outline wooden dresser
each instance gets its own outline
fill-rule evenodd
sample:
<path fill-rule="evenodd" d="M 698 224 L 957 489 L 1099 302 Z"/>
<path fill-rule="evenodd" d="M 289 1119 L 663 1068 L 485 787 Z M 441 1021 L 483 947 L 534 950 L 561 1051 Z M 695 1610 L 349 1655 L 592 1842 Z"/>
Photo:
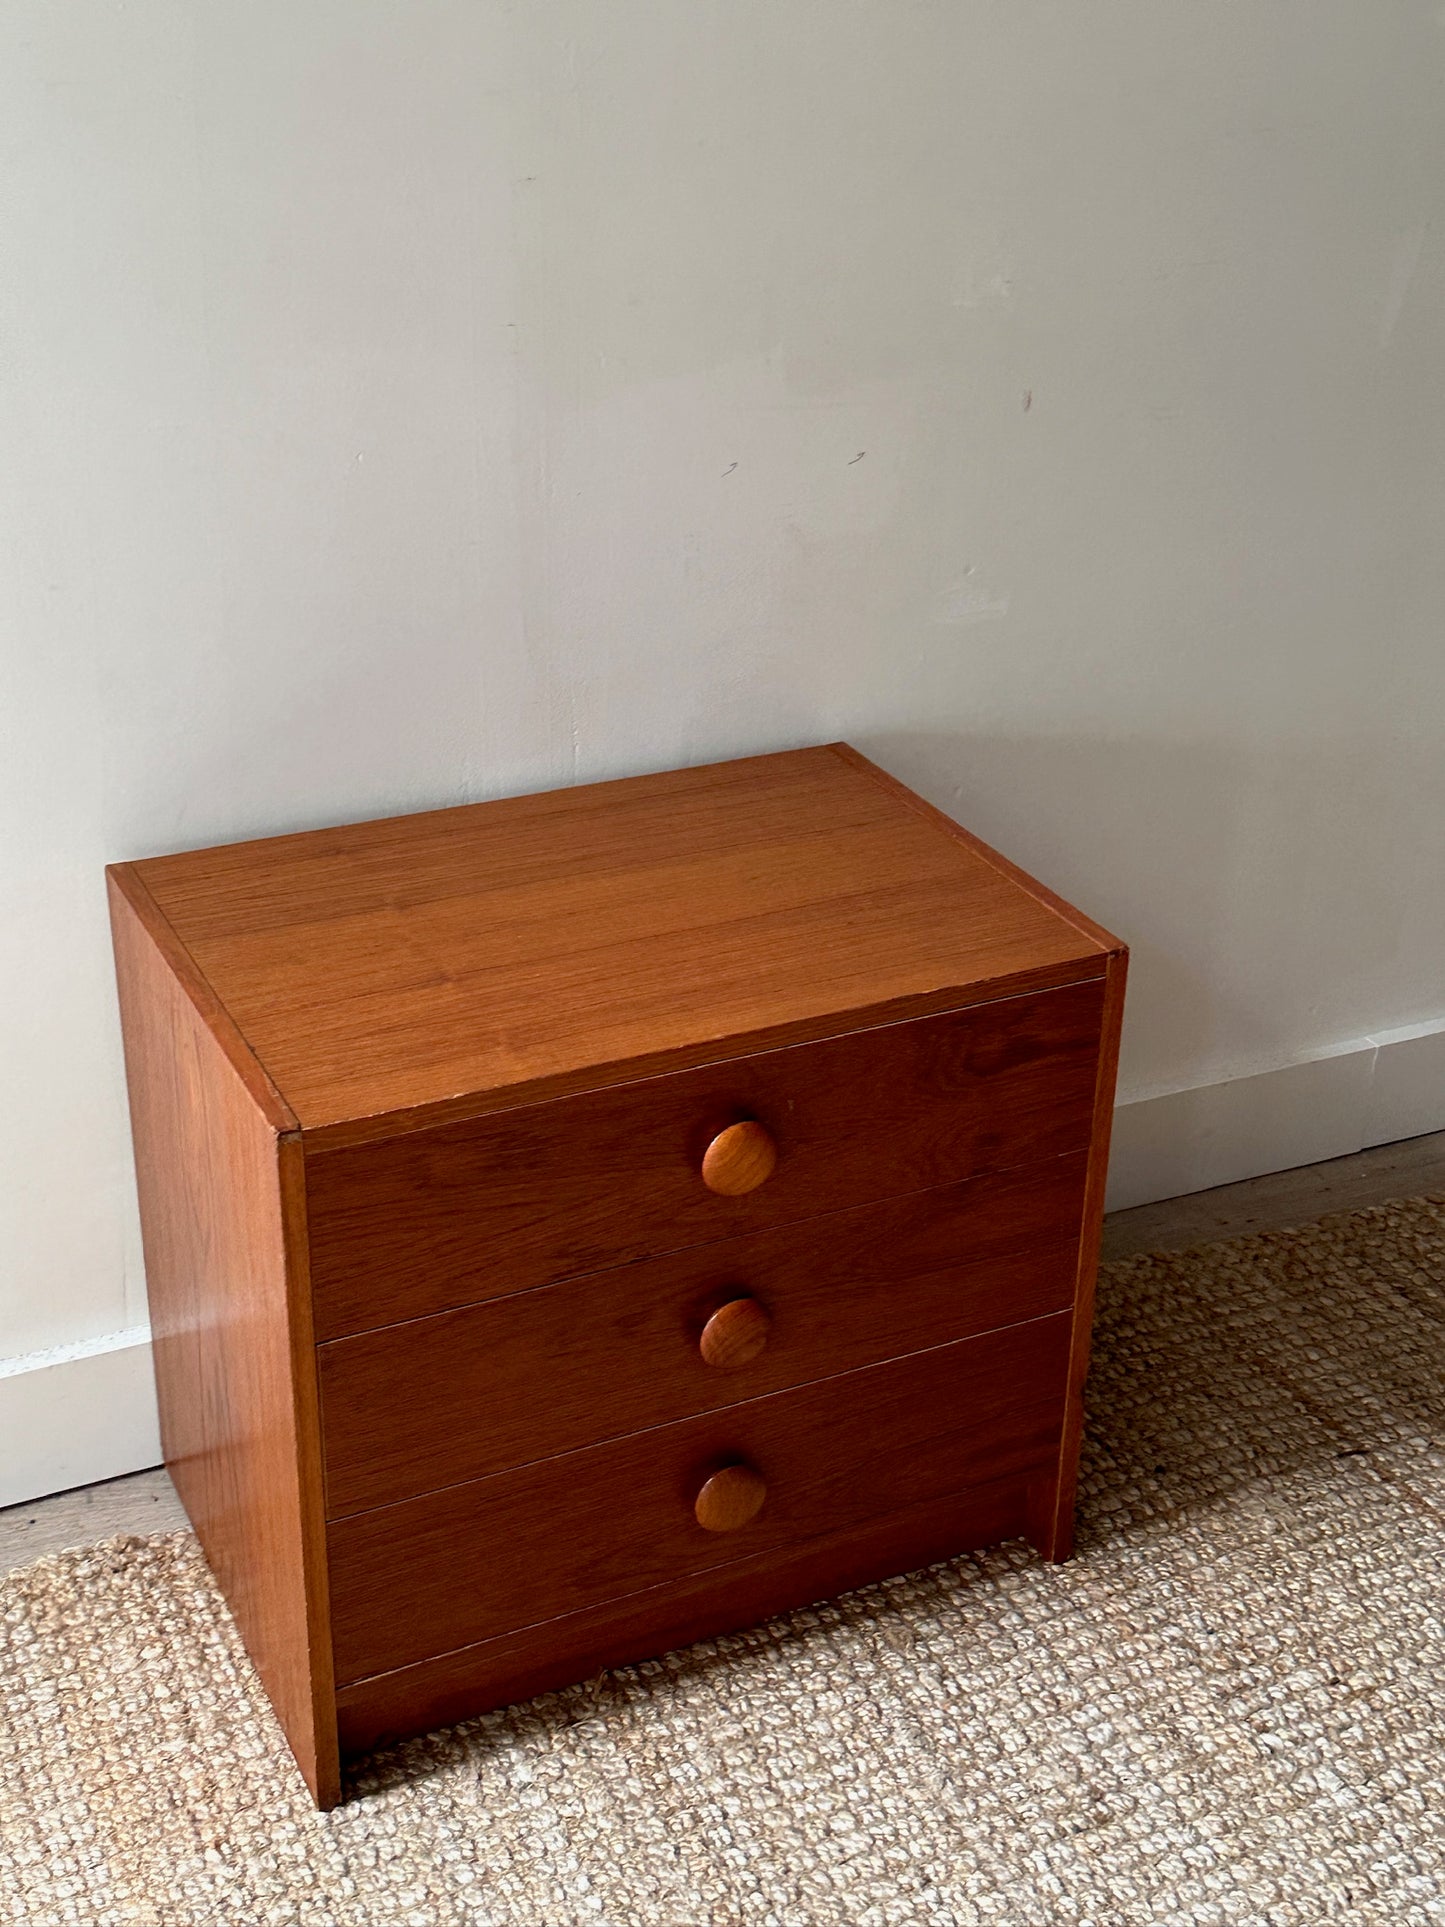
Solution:
<path fill-rule="evenodd" d="M 346 1756 L 964 1549 L 1025 1533 L 1047 1558 L 1067 1556 L 1125 964 L 1123 946 L 846 746 L 836 745 L 113 866 L 109 876 L 166 1460 L 317 1802 L 336 1804 Z"/>

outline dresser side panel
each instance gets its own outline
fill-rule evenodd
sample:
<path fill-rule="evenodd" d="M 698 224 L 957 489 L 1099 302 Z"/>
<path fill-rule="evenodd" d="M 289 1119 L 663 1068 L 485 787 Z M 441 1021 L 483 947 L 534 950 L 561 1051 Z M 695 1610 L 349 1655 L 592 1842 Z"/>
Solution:
<path fill-rule="evenodd" d="M 1073 1552 L 1078 1468 L 1084 1423 L 1084 1391 L 1090 1359 L 1095 1300 L 1128 960 L 1128 952 L 1122 945 L 1107 958 L 1102 1024 L 1071 1335 L 1066 1412 L 1057 1477 L 1031 1494 L 1030 1537 L 1044 1557 L 1061 1562 Z"/>
<path fill-rule="evenodd" d="M 110 897 L 164 1453 L 168 1467 L 313 1794 L 324 1807 L 340 1798 L 322 1531 L 314 1355 L 310 1329 L 300 1142 L 267 1117 L 119 881 L 112 875 Z"/>

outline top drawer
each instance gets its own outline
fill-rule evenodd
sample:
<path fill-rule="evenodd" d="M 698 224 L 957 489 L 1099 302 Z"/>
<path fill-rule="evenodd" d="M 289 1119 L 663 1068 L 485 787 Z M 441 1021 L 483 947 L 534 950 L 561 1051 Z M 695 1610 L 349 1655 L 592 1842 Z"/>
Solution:
<path fill-rule="evenodd" d="M 381 1140 L 307 1154 L 306 1178 L 317 1339 L 332 1339 L 612 1265 L 1067 1152 L 1089 1141 L 1102 1013 L 1103 979 L 753 1056 Z M 771 1175 L 745 1195 L 719 1195 L 702 1180 L 703 1154 L 720 1131 L 743 1118 L 760 1122 L 777 1150 Z"/>

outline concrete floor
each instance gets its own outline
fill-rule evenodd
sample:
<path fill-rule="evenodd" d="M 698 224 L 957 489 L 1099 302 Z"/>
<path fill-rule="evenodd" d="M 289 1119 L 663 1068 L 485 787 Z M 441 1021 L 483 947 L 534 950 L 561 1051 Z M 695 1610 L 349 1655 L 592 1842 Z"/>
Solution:
<path fill-rule="evenodd" d="M 1104 1260 L 1122 1258 L 1147 1249 L 1179 1249 L 1258 1231 L 1288 1228 L 1335 1211 L 1445 1190 L 1445 1136 L 1444 1132 L 1372 1149 L 1354 1155 L 1112 1214 L 1105 1222 Z M 181 1527 L 187 1522 L 164 1469 L 159 1468 L 0 1510 L 0 1576 L 46 1554 L 123 1533 L 152 1533 Z"/>
<path fill-rule="evenodd" d="M 160 1467 L 0 1510 L 0 1576 L 46 1554 L 99 1541 L 122 1533 L 145 1534 L 176 1529 L 188 1523 L 165 1468 Z"/>
<path fill-rule="evenodd" d="M 1111 1214 L 1104 1225 L 1103 1257 L 1106 1262 L 1149 1249 L 1181 1249 L 1250 1233 L 1294 1227 L 1336 1211 L 1355 1209 L 1397 1198 L 1445 1192 L 1445 1131 L 1381 1146 L 1352 1155 Z"/>

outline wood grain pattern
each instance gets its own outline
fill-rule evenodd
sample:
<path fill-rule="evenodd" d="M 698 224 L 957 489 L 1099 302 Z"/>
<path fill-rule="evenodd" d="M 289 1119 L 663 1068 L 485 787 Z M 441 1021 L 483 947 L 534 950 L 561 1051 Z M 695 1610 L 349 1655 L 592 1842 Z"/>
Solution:
<path fill-rule="evenodd" d="M 770 1177 L 776 1166 L 777 1148 L 772 1136 L 757 1120 L 747 1119 L 726 1126 L 708 1145 L 701 1160 L 700 1175 L 708 1189 L 722 1196 L 742 1196 L 756 1189 Z"/>
<path fill-rule="evenodd" d="M 742 1554 L 780 1548 L 868 1522 L 908 1499 L 919 1503 L 1036 1468 L 1057 1455 L 1069 1348 L 1070 1314 L 1063 1313 L 834 1379 L 342 1520 L 329 1527 L 335 1660 L 340 1682 L 364 1678 L 694 1573 Z M 746 1462 L 767 1482 L 767 1502 L 752 1524 L 734 1533 L 708 1534 L 693 1517 L 694 1496 L 710 1473 L 734 1461 Z"/>
<path fill-rule="evenodd" d="M 734 1562 L 685 1579 L 342 1687 L 337 1696 L 343 1750 L 350 1755 L 502 1705 L 519 1702 L 599 1673 L 765 1621 L 786 1610 L 898 1574 L 920 1569 L 958 1553 L 1023 1535 L 1026 1509 L 1023 1479 L 1017 1476 L 916 1505 L 903 1496 L 889 1513 L 858 1527 Z M 700 1655 L 700 1666 L 717 1663 Z"/>
<path fill-rule="evenodd" d="M 739 1462 L 720 1467 L 704 1480 L 694 1500 L 693 1510 L 696 1521 L 706 1531 L 716 1533 L 737 1531 L 753 1522 L 766 1502 L 767 1489 L 765 1479 L 752 1467 Z"/>
<path fill-rule="evenodd" d="M 1066 1414 L 1056 1477 L 1032 1492 L 1030 1535 L 1044 1556 L 1057 1562 L 1069 1558 L 1073 1551 L 1077 1479 L 1084 1420 L 1084 1393 L 1089 1361 L 1128 958 L 1121 946 L 1109 959 L 1083 1220 L 1078 1246 Z"/>
<path fill-rule="evenodd" d="M 327 1606 L 314 1359 L 307 1287 L 300 1141 L 264 1113 L 254 1077 L 243 1077 L 234 1059 L 235 1039 L 218 1039 L 174 949 L 160 950 L 148 906 L 138 913 L 123 876 L 111 877 L 111 903 L 164 1450 L 167 1464 L 314 1797 L 322 1807 L 336 1804 L 340 1790 Z"/>
<path fill-rule="evenodd" d="M 1115 955 L 1125 950 L 1118 938 L 990 845 L 872 761 L 851 745 L 840 741 L 829 746 L 832 753 L 867 777 L 901 806 L 922 817 L 943 834 L 972 853 L 1004 879 L 1074 929 L 1101 955 Z"/>
<path fill-rule="evenodd" d="M 106 874 L 114 930 L 114 900 L 121 899 L 132 917 L 147 932 L 160 957 L 211 1034 L 230 1067 L 258 1109 L 278 1132 L 298 1132 L 300 1123 L 250 1049 L 230 1015 L 151 896 L 136 865 L 123 863 L 107 867 Z"/>
<path fill-rule="evenodd" d="M 1086 1166 L 1081 1152 L 1040 1165 L 816 1219 L 324 1345 L 319 1354 L 329 1511 L 334 1517 L 397 1501 L 561 1453 L 1064 1309 L 1072 1302 Z M 721 1373 L 704 1362 L 698 1340 L 717 1307 L 743 1292 L 764 1306 L 771 1323 L 768 1344 L 751 1361 Z"/>
<path fill-rule="evenodd" d="M 222 1004 L 306 1129 L 361 1135 L 527 1101 L 651 1069 L 836 1030 L 921 1013 L 1101 970 L 1104 945 L 957 835 L 944 830 L 838 751 L 827 747 L 150 860 L 135 868 Z"/>
<path fill-rule="evenodd" d="M 722 1371 L 737 1371 L 754 1361 L 766 1346 L 771 1329 L 771 1317 L 756 1297 L 743 1296 L 726 1301 L 706 1319 L 698 1340 L 699 1355 L 708 1367 Z"/>
<path fill-rule="evenodd" d="M 330 1339 L 639 1258 L 1067 1153 L 1087 1144 L 1092 1120 L 1103 979 L 1062 989 L 745 1059 L 374 1143 L 307 1154 L 307 1182 L 318 1334 Z M 722 1124 L 741 1115 L 763 1120 L 779 1148 L 777 1169 L 762 1188 L 735 1199 L 711 1193 L 698 1177 L 702 1151 Z"/>
<path fill-rule="evenodd" d="M 1069 1551 L 1125 957 L 1117 940 L 845 744 L 119 865 L 110 879 L 166 1458 L 318 1803 L 339 1798 L 338 1753 L 523 1695 L 1025 1529 L 1049 1558 Z"/>

